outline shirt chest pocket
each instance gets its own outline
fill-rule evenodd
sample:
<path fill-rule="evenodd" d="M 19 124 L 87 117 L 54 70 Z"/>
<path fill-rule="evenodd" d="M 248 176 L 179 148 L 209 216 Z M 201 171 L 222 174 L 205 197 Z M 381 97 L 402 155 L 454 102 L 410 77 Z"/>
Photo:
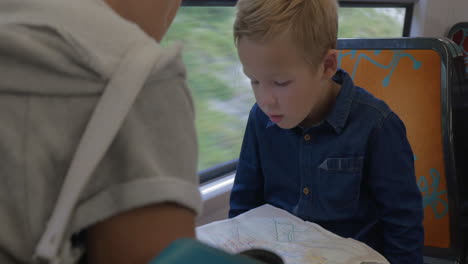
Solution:
<path fill-rule="evenodd" d="M 329 213 L 331 218 L 345 218 L 357 211 L 362 177 L 362 173 L 364 158 L 362 157 L 341 157 L 339 158 L 328 158 L 321 163 L 318 169 L 319 173 L 319 191 L 320 201 L 325 210 Z"/>

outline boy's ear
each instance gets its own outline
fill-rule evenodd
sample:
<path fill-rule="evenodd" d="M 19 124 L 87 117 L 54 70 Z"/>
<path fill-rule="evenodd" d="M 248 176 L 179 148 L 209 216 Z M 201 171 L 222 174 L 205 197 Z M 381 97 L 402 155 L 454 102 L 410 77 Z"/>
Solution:
<path fill-rule="evenodd" d="M 323 62 L 324 67 L 323 68 L 323 73 L 325 78 L 329 79 L 333 77 L 338 69 L 338 51 L 335 49 L 330 49 L 325 56 Z"/>

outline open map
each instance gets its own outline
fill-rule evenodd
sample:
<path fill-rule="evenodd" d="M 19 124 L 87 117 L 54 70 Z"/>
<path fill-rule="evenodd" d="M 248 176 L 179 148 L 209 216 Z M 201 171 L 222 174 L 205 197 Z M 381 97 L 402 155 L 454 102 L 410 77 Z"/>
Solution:
<path fill-rule="evenodd" d="M 264 205 L 231 219 L 215 222 L 197 228 L 197 235 L 198 239 L 215 247 L 220 248 L 232 253 L 236 253 L 246 249 L 257 248 L 267 249 L 276 253 L 282 257 L 286 264 L 346 264 L 377 263 L 388 264 L 384 257 L 366 245 L 355 240 L 342 238 L 313 223 L 304 221 L 285 211 L 269 205 Z"/>

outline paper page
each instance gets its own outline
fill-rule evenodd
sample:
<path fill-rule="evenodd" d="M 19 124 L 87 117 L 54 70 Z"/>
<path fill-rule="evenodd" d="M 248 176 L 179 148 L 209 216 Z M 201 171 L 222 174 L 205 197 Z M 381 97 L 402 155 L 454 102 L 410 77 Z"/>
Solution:
<path fill-rule="evenodd" d="M 334 234 L 313 223 L 304 221 L 288 212 L 270 205 L 264 205 L 234 218 L 208 224 L 197 228 L 197 235 L 198 239 L 215 247 L 220 248 L 232 253 L 237 253 L 244 250 L 254 248 L 261 248 L 270 250 L 281 256 L 286 264 L 320 264 L 324 263 L 331 264 L 358 264 L 369 262 L 388 264 L 384 257 L 366 245 L 353 239 L 345 239 Z"/>

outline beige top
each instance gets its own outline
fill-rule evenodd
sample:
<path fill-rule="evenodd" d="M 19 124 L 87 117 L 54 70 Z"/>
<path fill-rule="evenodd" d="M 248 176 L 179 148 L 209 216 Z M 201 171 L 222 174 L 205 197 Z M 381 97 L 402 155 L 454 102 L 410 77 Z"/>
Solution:
<path fill-rule="evenodd" d="M 99 97 L 126 51 L 136 42 L 150 38 L 135 25 L 125 21 L 99 0 L 1 0 L 0 6 L 0 264 L 30 263 L 33 252 L 51 213 L 73 154 Z M 80 200 L 71 228 L 72 232 L 78 232 L 97 222 L 126 210 L 164 201 L 176 202 L 199 213 L 201 208 L 201 198 L 198 190 L 197 163 L 197 145 L 194 124 L 194 111 L 191 96 L 185 81 L 185 70 L 179 54 L 159 74 L 151 74 L 111 147 L 96 171 Z"/>

